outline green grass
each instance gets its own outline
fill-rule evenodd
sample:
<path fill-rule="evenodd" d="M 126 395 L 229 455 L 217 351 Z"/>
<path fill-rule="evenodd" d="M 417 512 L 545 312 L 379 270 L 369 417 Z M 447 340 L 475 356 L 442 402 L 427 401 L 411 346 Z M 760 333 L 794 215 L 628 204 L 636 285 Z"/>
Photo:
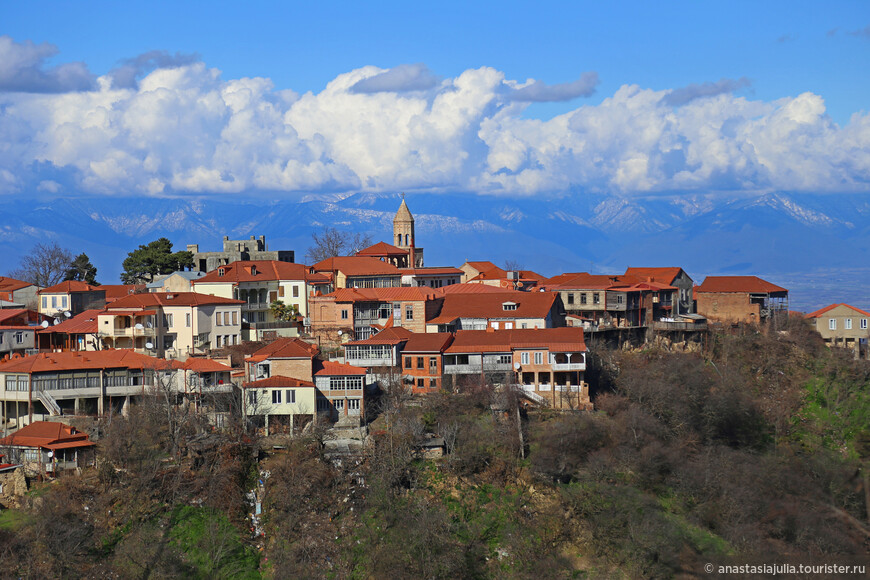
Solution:
<path fill-rule="evenodd" d="M 258 554 L 251 548 L 242 543 L 239 530 L 234 527 L 225 514 L 215 510 L 184 506 L 174 509 L 171 520 L 171 529 L 169 535 L 185 555 L 185 559 L 196 569 L 198 578 L 221 578 L 260 579 Z"/>
<path fill-rule="evenodd" d="M 20 529 L 30 521 L 31 517 L 27 514 L 19 510 L 13 509 L 7 509 L 0 511 L 0 529 L 15 531 Z"/>

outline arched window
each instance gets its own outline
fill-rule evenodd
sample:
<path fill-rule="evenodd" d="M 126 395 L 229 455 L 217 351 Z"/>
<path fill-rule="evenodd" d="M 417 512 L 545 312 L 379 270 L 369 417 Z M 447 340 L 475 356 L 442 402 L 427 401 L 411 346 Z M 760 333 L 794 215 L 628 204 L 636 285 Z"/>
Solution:
<path fill-rule="evenodd" d="M 397 245 L 402 245 L 402 234 L 397 234 Z"/>
<path fill-rule="evenodd" d="M 409 244 L 409 235 L 407 234 L 405 234 L 405 246 L 408 246 Z"/>

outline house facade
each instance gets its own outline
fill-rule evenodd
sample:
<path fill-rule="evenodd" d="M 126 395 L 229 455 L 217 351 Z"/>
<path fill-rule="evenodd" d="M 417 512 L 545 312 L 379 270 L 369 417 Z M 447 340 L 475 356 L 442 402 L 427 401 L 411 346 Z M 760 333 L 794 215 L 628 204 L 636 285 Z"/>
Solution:
<path fill-rule="evenodd" d="M 443 385 L 442 378 L 444 370 L 443 365 L 443 357 L 445 349 L 453 342 L 453 335 L 448 333 L 430 333 L 426 334 L 412 334 L 401 349 L 402 371 L 403 383 L 415 394 L 423 394 L 440 390 Z"/>
<path fill-rule="evenodd" d="M 469 293 L 445 294 L 439 312 L 426 320 L 426 332 L 453 332 L 461 330 L 467 330 L 531 328 L 550 328 L 564 325 L 565 312 L 558 294 L 551 292 L 524 292 L 508 291 L 504 292 L 473 294 Z"/>
<path fill-rule="evenodd" d="M 39 301 L 39 313 L 48 316 L 61 320 L 78 314 L 86 310 L 102 308 L 106 305 L 106 291 L 98 286 L 94 286 L 78 281 L 67 281 L 38 291 Z M 66 316 L 67 311 L 71 316 Z"/>
<path fill-rule="evenodd" d="M 701 285 L 694 289 L 697 313 L 711 320 L 730 323 L 761 323 L 786 314 L 788 310 L 788 290 L 771 283 L 755 276 L 708 276 Z"/>
<path fill-rule="evenodd" d="M 841 303 L 829 305 L 805 316 L 813 324 L 815 329 L 829 346 L 838 346 L 852 350 L 857 358 L 870 358 L 870 349 L 867 344 L 870 339 L 870 313 L 850 305 Z"/>
<path fill-rule="evenodd" d="M 36 421 L 23 427 L 12 434 L 0 439 L 0 449 L 4 449 L 6 458 L 23 466 L 26 475 L 32 477 L 49 475 L 53 476 L 66 469 L 74 469 L 94 465 L 95 457 L 95 443 L 89 440 L 88 434 L 79 432 L 75 428 L 59 422 Z"/>
<path fill-rule="evenodd" d="M 0 301 L 4 301 L 21 305 L 25 308 L 33 310 L 38 309 L 38 295 L 39 287 L 30 283 L 12 278 L 0 276 Z"/>
<path fill-rule="evenodd" d="M 199 252 L 199 244 L 189 244 L 186 249 L 193 254 L 194 269 L 204 272 L 209 272 L 223 265 L 227 265 L 239 261 L 266 261 L 295 262 L 295 252 L 287 250 L 270 251 L 267 246 L 265 236 L 252 236 L 247 240 L 230 240 L 228 236 L 224 236 L 222 242 L 222 252 Z"/>

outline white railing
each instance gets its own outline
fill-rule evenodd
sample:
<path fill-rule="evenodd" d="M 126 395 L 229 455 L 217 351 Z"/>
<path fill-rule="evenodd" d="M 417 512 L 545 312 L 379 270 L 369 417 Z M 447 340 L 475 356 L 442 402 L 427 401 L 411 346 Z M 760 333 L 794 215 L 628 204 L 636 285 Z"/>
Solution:
<path fill-rule="evenodd" d="M 551 368 L 555 371 L 585 371 L 585 363 L 553 363 Z"/>

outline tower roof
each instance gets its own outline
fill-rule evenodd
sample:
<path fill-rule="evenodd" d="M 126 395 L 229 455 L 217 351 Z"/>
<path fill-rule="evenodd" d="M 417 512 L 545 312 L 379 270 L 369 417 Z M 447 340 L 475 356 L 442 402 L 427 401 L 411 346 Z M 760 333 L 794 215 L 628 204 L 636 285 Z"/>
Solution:
<path fill-rule="evenodd" d="M 413 222 L 414 219 L 406 204 L 404 197 L 394 219 L 393 222 L 409 221 Z"/>

